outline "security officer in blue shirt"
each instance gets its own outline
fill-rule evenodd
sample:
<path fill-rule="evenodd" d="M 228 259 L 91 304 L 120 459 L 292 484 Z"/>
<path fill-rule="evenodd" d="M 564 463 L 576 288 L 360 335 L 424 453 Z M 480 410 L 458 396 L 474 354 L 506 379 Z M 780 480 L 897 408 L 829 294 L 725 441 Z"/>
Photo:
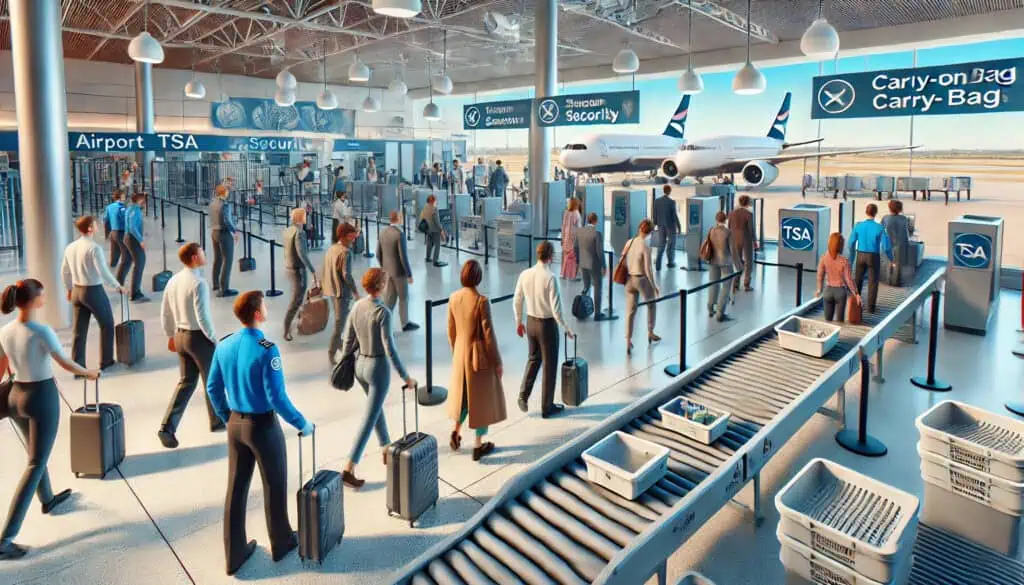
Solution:
<path fill-rule="evenodd" d="M 287 502 L 287 457 L 285 440 L 278 415 L 304 435 L 312 433 L 313 427 L 294 406 L 286 394 L 280 352 L 277 346 L 266 338 L 258 327 L 267 320 L 267 312 L 262 291 L 248 291 L 239 296 L 234 304 L 234 313 L 243 326 L 242 330 L 223 339 L 215 349 L 206 388 L 217 416 L 228 424 L 229 486 L 226 499 L 225 549 L 228 575 L 236 573 L 254 552 L 257 542 L 247 539 L 245 525 L 248 493 L 255 465 L 259 466 L 264 485 L 264 501 L 273 561 L 278 562 L 297 546 L 298 541 L 289 521 Z"/>
<path fill-rule="evenodd" d="M 124 248 L 123 238 L 125 230 L 125 205 L 123 201 L 123 193 L 119 190 L 115 190 L 112 197 L 113 201 L 105 209 L 103 217 L 106 234 L 110 245 L 110 252 L 109 265 L 112 269 L 117 267 L 123 254 L 127 259 L 128 255 Z M 118 282 L 124 284 L 123 276 Z"/>

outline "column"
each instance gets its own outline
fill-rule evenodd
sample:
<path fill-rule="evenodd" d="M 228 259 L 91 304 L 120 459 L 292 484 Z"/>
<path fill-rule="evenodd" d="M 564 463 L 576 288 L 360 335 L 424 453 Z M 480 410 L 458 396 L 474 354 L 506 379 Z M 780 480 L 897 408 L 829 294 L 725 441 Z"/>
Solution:
<path fill-rule="evenodd" d="M 557 32 L 558 2 L 554 0 L 541 0 L 536 3 L 535 12 L 535 98 L 557 95 Z M 546 235 L 548 218 L 543 196 L 544 183 L 550 179 L 551 129 L 540 126 L 535 116 L 531 116 L 529 155 L 529 198 L 532 205 L 532 230 L 535 235 Z"/>
<path fill-rule="evenodd" d="M 135 62 L 136 128 L 137 133 L 154 134 L 154 106 L 151 63 Z M 154 151 L 138 152 L 136 158 L 142 175 L 135 178 L 137 182 L 145 180 L 139 187 L 145 192 L 149 176 L 152 171 L 151 163 L 154 158 Z"/>
<path fill-rule="evenodd" d="M 13 68 L 18 128 L 26 265 L 28 275 L 41 281 L 48 293 L 42 319 L 55 328 L 69 326 L 70 312 L 61 281 L 61 268 L 63 251 L 69 240 L 70 224 L 70 168 L 67 135 L 67 117 L 61 23 L 61 4 L 57 2 L 33 0 L 9 0 L 9 7 Z"/>

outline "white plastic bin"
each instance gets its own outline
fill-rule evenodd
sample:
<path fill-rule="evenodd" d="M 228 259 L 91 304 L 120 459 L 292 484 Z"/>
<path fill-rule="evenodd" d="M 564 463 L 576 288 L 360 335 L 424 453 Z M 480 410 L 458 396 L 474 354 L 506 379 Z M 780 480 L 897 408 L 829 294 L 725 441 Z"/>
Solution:
<path fill-rule="evenodd" d="M 634 500 L 666 475 L 669 452 L 667 448 L 622 432 L 616 431 L 584 451 L 582 456 L 587 467 L 588 478 L 592 483 L 602 486 L 627 499 Z"/>
<path fill-rule="evenodd" d="M 663 424 L 668 428 L 680 434 L 709 445 L 713 443 L 724 434 L 727 429 L 730 414 L 682 397 L 677 397 L 658 408 L 661 415 Z M 687 408 L 697 406 L 715 418 L 710 424 L 706 424 L 692 420 L 685 415 Z"/>
<path fill-rule="evenodd" d="M 918 417 L 915 423 L 920 433 L 920 447 L 925 451 L 937 454 L 961 465 L 1016 483 L 1024 482 L 1024 422 L 955 401 L 942 401 Z"/>
<path fill-rule="evenodd" d="M 699 573 L 691 571 L 683 575 L 676 585 L 714 585 L 716 584 Z"/>
<path fill-rule="evenodd" d="M 912 555 L 908 552 L 907 556 L 900 561 L 891 580 L 882 582 L 871 579 L 831 559 L 812 550 L 781 532 L 777 532 L 777 537 L 780 543 L 780 559 L 790 577 L 787 581 L 787 585 L 801 585 L 805 583 L 816 585 L 904 585 L 912 567 Z"/>
<path fill-rule="evenodd" d="M 1019 550 L 1021 526 L 1021 517 L 975 501 L 950 491 L 930 477 L 924 477 L 924 495 L 920 521 L 930 527 L 947 531 L 1008 556 L 1016 557 Z"/>
<path fill-rule="evenodd" d="M 952 492 L 982 504 L 996 508 L 1005 513 L 1021 516 L 1024 511 L 1024 483 L 1015 483 L 959 464 L 939 455 L 923 450 L 919 443 L 918 452 L 921 458 L 922 477 Z"/>
<path fill-rule="evenodd" d="M 919 502 L 916 497 L 824 459 L 814 459 L 806 466 L 780 491 L 775 500 L 780 515 L 779 532 L 818 554 L 823 555 L 861 575 L 882 583 L 890 582 L 896 576 L 896 569 L 911 553 L 916 531 Z"/>
<path fill-rule="evenodd" d="M 815 320 L 793 316 L 774 328 L 783 348 L 819 358 L 827 354 L 838 342 L 841 327 L 833 324 Z"/>

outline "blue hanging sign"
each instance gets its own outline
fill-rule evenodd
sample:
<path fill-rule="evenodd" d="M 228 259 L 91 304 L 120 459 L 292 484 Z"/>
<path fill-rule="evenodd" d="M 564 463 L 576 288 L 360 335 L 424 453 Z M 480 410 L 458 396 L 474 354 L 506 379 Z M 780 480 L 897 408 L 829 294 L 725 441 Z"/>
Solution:
<path fill-rule="evenodd" d="M 889 117 L 894 116 L 971 114 L 1024 111 L 1024 83 L 1018 80 L 1019 69 L 1024 66 L 1024 59 L 1018 58 L 930 67 L 886 70 L 815 77 L 813 81 L 812 119 Z"/>
<path fill-rule="evenodd" d="M 350 136 L 355 135 L 355 111 L 350 109 L 320 110 L 314 102 L 297 102 L 291 106 L 279 106 L 273 99 L 251 98 L 232 98 L 223 102 L 215 102 L 211 104 L 211 125 L 215 128 L 232 130 L 236 129 L 274 131 L 292 131 L 340 134 Z"/>
<path fill-rule="evenodd" d="M 532 104 L 532 99 L 521 99 L 463 105 L 463 129 L 468 130 L 501 130 L 529 128 Z"/>
<path fill-rule="evenodd" d="M 632 91 L 588 94 L 579 94 L 538 98 L 534 100 L 534 111 L 540 126 L 574 126 L 634 124 L 639 123 L 639 91 Z"/>

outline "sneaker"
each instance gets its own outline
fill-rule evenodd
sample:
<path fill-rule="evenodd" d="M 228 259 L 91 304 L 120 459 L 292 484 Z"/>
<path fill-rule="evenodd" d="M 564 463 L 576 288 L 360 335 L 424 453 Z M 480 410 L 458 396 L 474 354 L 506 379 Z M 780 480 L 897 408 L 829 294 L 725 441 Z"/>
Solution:
<path fill-rule="evenodd" d="M 3 545 L 0 545 L 0 561 L 13 560 L 19 559 L 23 557 L 27 554 L 27 549 L 12 542 L 9 542 Z"/>
<path fill-rule="evenodd" d="M 220 298 L 224 298 L 236 296 L 239 294 L 237 290 L 233 289 L 226 289 L 226 290 L 218 292 L 216 296 Z"/>
<path fill-rule="evenodd" d="M 72 491 L 69 489 L 65 489 L 57 494 L 49 501 L 43 504 L 42 505 L 42 514 L 49 514 L 56 508 L 70 498 Z"/>
<path fill-rule="evenodd" d="M 410 322 L 406 324 L 402 327 L 403 332 L 410 332 L 416 330 L 417 330 L 421 327 L 417 324 L 412 322 Z"/>
<path fill-rule="evenodd" d="M 158 433 L 158 437 L 163 446 L 168 449 L 174 449 L 178 447 L 179 443 L 174 433 L 170 431 L 166 430 L 160 430 Z"/>

